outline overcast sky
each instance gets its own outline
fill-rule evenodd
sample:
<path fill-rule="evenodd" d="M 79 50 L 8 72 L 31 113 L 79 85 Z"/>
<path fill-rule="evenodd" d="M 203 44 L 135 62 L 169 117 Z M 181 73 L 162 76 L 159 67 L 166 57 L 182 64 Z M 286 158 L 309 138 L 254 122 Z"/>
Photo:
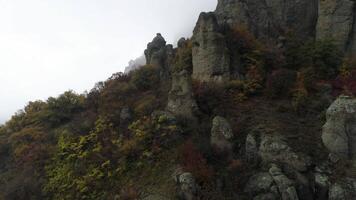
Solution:
<path fill-rule="evenodd" d="M 187 37 L 191 35 L 192 30 L 201 11 L 211 11 L 215 9 L 218 0 L 0 0 L 0 84 L 1 88 L 0 105 L 0 124 L 9 119 L 12 114 L 25 106 L 27 102 L 39 99 L 45 100 L 50 96 L 55 96 L 70 89 L 80 93 L 93 87 L 96 82 L 105 80 L 114 72 L 123 71 L 129 60 L 141 56 L 148 42 L 160 31 L 169 43 L 174 43 L 182 36 Z"/>

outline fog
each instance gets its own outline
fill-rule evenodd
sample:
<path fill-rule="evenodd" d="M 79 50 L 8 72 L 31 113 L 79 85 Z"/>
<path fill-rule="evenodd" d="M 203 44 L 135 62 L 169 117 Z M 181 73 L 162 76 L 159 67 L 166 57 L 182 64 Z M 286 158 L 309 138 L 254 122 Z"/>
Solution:
<path fill-rule="evenodd" d="M 0 0 L 0 83 L 1 87 L 0 108 L 0 124 L 9 119 L 11 115 L 26 105 L 28 101 L 45 100 L 50 96 L 56 96 L 69 89 L 81 93 L 92 88 L 96 82 L 104 80 L 113 73 L 123 71 L 129 60 L 134 59 L 142 55 L 147 43 L 159 32 L 165 37 L 168 43 L 175 43 L 181 36 L 190 37 L 200 11 L 213 11 L 217 3 L 216 0 L 109 0 Z"/>

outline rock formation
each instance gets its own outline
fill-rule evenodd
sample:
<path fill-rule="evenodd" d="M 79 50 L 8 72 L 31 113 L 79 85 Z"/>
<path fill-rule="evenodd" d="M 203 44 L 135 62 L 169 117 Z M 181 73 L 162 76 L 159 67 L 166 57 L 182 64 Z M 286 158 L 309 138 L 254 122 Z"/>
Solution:
<path fill-rule="evenodd" d="M 356 199 L 356 180 L 354 179 L 349 178 L 345 180 L 341 180 L 340 182 L 334 184 L 330 187 L 329 194 L 329 200 L 347 200 Z"/>
<path fill-rule="evenodd" d="M 233 146 L 230 140 L 233 138 L 233 132 L 231 126 L 228 121 L 225 118 L 218 116 L 213 119 L 211 133 L 211 145 L 219 151 L 224 152 L 228 152 L 232 151 L 232 146 Z"/>
<path fill-rule="evenodd" d="M 216 14 L 218 17 L 220 25 L 237 26 L 243 25 L 248 27 L 251 32 L 258 38 L 271 39 L 277 39 L 278 37 L 283 36 L 286 32 L 291 31 L 295 32 L 296 36 L 304 38 L 309 37 L 314 37 L 315 27 L 318 15 L 318 0 L 219 0 L 217 5 Z"/>
<path fill-rule="evenodd" d="M 246 159 L 250 164 L 255 165 L 258 161 L 258 148 L 256 139 L 253 135 L 249 134 L 248 136 L 247 134 L 245 145 L 245 151 Z"/>
<path fill-rule="evenodd" d="M 259 149 L 258 153 L 263 163 L 279 163 L 283 165 L 291 168 L 298 171 L 302 172 L 307 171 L 310 164 L 310 159 L 306 156 L 298 154 L 290 147 L 288 145 L 285 140 L 282 136 L 274 135 L 262 135 L 260 139 Z"/>
<path fill-rule="evenodd" d="M 192 82 L 190 74 L 187 71 L 183 70 L 183 71 L 176 73 L 172 75 L 172 84 L 171 89 L 168 96 L 168 101 L 167 110 L 177 116 L 181 116 L 187 118 L 194 118 L 194 112 L 197 108 L 197 104 L 193 98 L 192 89 Z"/>
<path fill-rule="evenodd" d="M 144 53 L 146 58 L 146 64 L 158 67 L 160 70 L 160 75 L 161 79 L 166 80 L 170 78 L 171 72 L 171 65 L 174 58 L 174 51 L 173 46 L 169 44 L 167 46 L 165 40 L 160 33 L 157 33 L 156 37 L 151 41 L 153 42 L 148 43 L 147 48 Z"/>
<path fill-rule="evenodd" d="M 316 31 L 317 29 L 317 39 L 321 39 L 328 38 L 335 40 L 340 49 L 345 51 L 348 50 L 352 52 L 356 52 L 355 41 L 356 31 L 354 26 L 355 22 L 355 2 L 351 0 L 324 0 L 320 1 L 319 12 L 319 16 Z"/>
<path fill-rule="evenodd" d="M 216 18 L 214 13 L 201 13 L 195 28 L 192 40 L 193 42 L 192 52 L 193 60 L 193 78 L 202 81 L 221 81 L 228 80 L 230 75 L 229 64 L 230 60 L 228 50 L 226 46 L 226 42 L 224 36 L 221 32 Z"/>
<path fill-rule="evenodd" d="M 198 186 L 196 183 L 195 179 L 191 173 L 187 172 L 181 172 L 183 173 L 179 173 L 174 176 L 175 181 L 178 187 L 178 195 L 179 199 L 186 200 L 197 200 Z"/>
<path fill-rule="evenodd" d="M 339 157 L 343 158 L 347 158 L 352 160 L 356 163 L 356 99 L 346 96 L 340 96 L 328 109 L 326 115 L 326 122 L 323 127 L 323 131 L 322 138 L 324 144 L 328 149 L 332 155 L 331 158 Z"/>
<path fill-rule="evenodd" d="M 245 188 L 245 192 L 249 193 L 249 195 L 255 199 L 270 199 L 295 200 L 299 200 L 299 198 L 295 187 L 294 186 L 295 183 L 287 177 L 277 165 L 272 164 L 268 172 L 261 172 L 251 176 Z"/>

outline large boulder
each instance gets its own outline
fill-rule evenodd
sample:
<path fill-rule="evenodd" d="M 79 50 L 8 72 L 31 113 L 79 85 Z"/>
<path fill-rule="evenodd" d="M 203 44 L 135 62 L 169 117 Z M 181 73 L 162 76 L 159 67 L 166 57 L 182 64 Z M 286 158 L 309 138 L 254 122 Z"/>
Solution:
<path fill-rule="evenodd" d="M 183 70 L 183 71 L 176 73 L 175 72 L 172 76 L 172 84 L 171 89 L 169 93 L 168 98 L 167 110 L 176 116 L 180 116 L 186 118 L 194 118 L 194 114 L 197 110 L 197 105 L 193 97 L 192 88 L 192 82 L 190 74 L 187 71 Z"/>
<path fill-rule="evenodd" d="M 174 173 L 173 177 L 176 183 L 177 187 L 177 194 L 179 199 L 184 200 L 196 200 L 198 195 L 199 189 L 199 187 L 193 175 L 189 172 L 184 172 L 180 169 L 179 169 Z"/>
<path fill-rule="evenodd" d="M 272 164 L 268 172 L 259 172 L 251 176 L 248 181 L 244 189 L 247 194 L 255 200 L 275 200 L 279 199 L 286 200 L 299 200 L 298 194 L 295 186 L 295 182 L 287 177 L 277 165 Z"/>
<path fill-rule="evenodd" d="M 320 1 L 319 12 L 319 16 L 316 31 L 316 35 L 317 39 L 329 38 L 333 39 L 341 50 L 350 50 L 356 53 L 356 47 L 353 41 L 356 35 L 354 31 L 355 15 L 355 2 L 352 0 L 324 0 Z"/>
<path fill-rule="evenodd" d="M 221 31 L 214 13 L 201 13 L 195 28 L 192 39 L 193 44 L 192 51 L 193 71 L 192 78 L 202 81 L 215 81 L 219 82 L 221 81 L 228 80 L 230 75 L 230 60 L 225 38 Z"/>
<path fill-rule="evenodd" d="M 345 96 L 340 96 L 328 109 L 326 115 L 326 122 L 323 128 L 322 140 L 324 144 L 333 156 L 330 158 L 336 157 L 350 159 L 356 162 L 356 99 L 351 97 Z"/>
<path fill-rule="evenodd" d="M 260 172 L 250 177 L 245 187 L 244 191 L 248 193 L 253 196 L 256 196 L 262 193 L 269 193 L 271 190 L 272 185 L 273 187 L 274 181 L 271 175 L 267 172 Z"/>
<path fill-rule="evenodd" d="M 293 31 L 297 37 L 303 38 L 310 37 L 314 37 L 315 31 L 315 27 L 318 15 L 318 0 L 219 0 L 217 8 L 215 12 L 221 25 L 226 25 L 231 27 L 244 25 L 248 27 L 251 32 L 258 38 L 272 39 L 276 39 L 284 35 L 289 31 Z"/>
<path fill-rule="evenodd" d="M 224 118 L 219 116 L 216 116 L 213 120 L 212 124 L 211 135 L 211 145 L 217 150 L 221 152 L 231 152 L 232 150 L 232 145 L 233 147 L 231 140 L 233 137 L 233 132 L 231 126 L 228 121 Z"/>

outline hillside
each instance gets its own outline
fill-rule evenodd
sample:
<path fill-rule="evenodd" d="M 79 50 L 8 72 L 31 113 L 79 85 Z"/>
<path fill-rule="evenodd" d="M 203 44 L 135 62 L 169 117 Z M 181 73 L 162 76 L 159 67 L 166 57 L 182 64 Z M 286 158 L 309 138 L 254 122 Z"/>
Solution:
<path fill-rule="evenodd" d="M 158 33 L 144 51 L 146 64 L 138 67 L 134 61 L 129 65 L 135 68 L 127 73 L 115 73 L 105 81 L 97 83 L 88 93 L 80 94 L 70 91 L 44 101 L 29 102 L 25 108 L 12 116 L 0 129 L 0 199 L 59 199 L 172 200 L 227 200 L 231 199 L 276 200 L 356 200 L 356 97 L 356 49 L 354 41 L 356 37 L 356 2 L 349 0 L 219 0 L 215 12 L 201 13 L 191 38 L 181 38 L 175 48 Z"/>

